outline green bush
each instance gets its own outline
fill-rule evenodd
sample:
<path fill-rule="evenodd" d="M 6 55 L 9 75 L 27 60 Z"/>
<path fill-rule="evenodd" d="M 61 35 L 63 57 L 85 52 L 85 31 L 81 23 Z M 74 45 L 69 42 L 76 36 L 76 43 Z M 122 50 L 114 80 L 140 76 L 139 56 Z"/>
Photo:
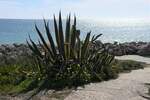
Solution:
<path fill-rule="evenodd" d="M 11 66 L 6 66 L 0 67 L 0 85 L 6 84 L 10 84 L 10 83 L 14 85 L 17 85 L 18 84 L 25 79 L 26 76 L 19 72 L 18 70 L 18 66 L 14 65 L 9 65 Z"/>
<path fill-rule="evenodd" d="M 23 91 L 23 90 L 25 87 L 23 88 L 21 87 L 22 85 L 21 86 L 22 82 L 23 82 L 30 79 L 30 80 L 34 80 L 35 75 L 33 75 L 37 72 L 36 71 L 32 62 L 32 59 L 29 58 L 31 57 L 26 57 L 26 59 L 28 58 L 28 60 L 26 60 L 24 59 L 23 61 L 24 56 L 21 60 L 20 58 L 20 62 L 18 58 L 17 60 L 16 58 L 17 62 L 9 63 L 10 64 L 6 63 L 2 65 L 0 65 L 0 94 L 2 93 L 7 94 L 11 92 L 12 90 L 12 94 L 15 90 L 15 94 L 16 93 L 21 91 L 16 91 L 19 90 L 19 89 Z M 26 88 L 30 87 L 30 85 L 29 87 L 27 83 L 26 87 L 27 86 Z M 26 83 L 27 82 L 23 83 L 26 84 Z M 34 71 L 33 69 L 34 67 Z M 28 61 L 29 60 L 31 61 Z"/>
<path fill-rule="evenodd" d="M 141 69 L 143 69 L 145 65 L 145 64 L 140 62 L 129 60 L 114 60 L 112 68 L 118 73 L 121 72 L 128 72 L 132 70 Z"/>

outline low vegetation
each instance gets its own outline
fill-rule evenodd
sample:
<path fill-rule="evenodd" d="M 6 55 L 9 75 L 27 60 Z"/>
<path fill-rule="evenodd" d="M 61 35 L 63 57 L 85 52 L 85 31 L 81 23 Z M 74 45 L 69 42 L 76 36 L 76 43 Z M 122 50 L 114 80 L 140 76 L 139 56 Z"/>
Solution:
<path fill-rule="evenodd" d="M 129 72 L 133 70 L 139 69 L 143 69 L 145 65 L 145 63 L 133 61 L 131 60 L 114 60 L 113 65 L 112 63 L 112 67 L 115 71 L 115 72 L 119 73 L 124 72 Z"/>
<path fill-rule="evenodd" d="M 6 66 L 0 66 L 0 94 L 6 95 L 9 94 L 14 94 L 19 93 L 26 90 L 27 91 L 28 89 L 28 91 L 32 89 L 37 87 L 37 86 L 36 82 L 37 83 L 33 77 L 31 77 L 29 73 L 31 73 L 32 69 L 33 68 L 28 66 L 12 65 L 6 65 L 8 66 L 4 65 Z M 113 73 L 129 72 L 132 70 L 144 68 L 144 64 L 139 62 L 127 60 L 123 61 L 119 60 L 114 60 L 114 62 L 112 64 L 112 70 L 115 72 Z M 26 66 L 29 69 L 25 71 Z M 22 71 L 23 70 L 26 72 L 22 73 Z M 117 74 L 118 75 L 117 73 L 115 77 L 117 78 Z M 25 61 L 24 63 L 26 63 Z M 27 74 L 28 72 L 28 76 Z"/>
<path fill-rule="evenodd" d="M 7 60 L 4 65 L 4 63 L 0 63 L 0 94 L 5 94 L 18 93 L 25 89 L 25 86 L 29 86 L 27 85 L 31 79 L 32 81 L 33 79 L 33 77 L 31 76 L 34 71 L 34 69 L 31 57 L 27 56 L 20 56 L 22 57 L 15 59 L 17 60 L 12 62 L 10 61 L 12 63 L 7 63 Z M 24 86 L 22 85 L 25 84 Z"/>

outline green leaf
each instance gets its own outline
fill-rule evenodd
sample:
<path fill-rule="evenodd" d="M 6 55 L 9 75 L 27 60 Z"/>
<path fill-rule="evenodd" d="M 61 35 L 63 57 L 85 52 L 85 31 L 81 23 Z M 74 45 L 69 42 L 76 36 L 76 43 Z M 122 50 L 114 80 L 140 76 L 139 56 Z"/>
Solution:
<path fill-rule="evenodd" d="M 54 55 L 48 46 L 42 34 L 39 30 L 35 24 L 35 26 L 36 30 L 41 40 L 46 48 L 49 52 L 52 58 L 54 59 Z"/>
<path fill-rule="evenodd" d="M 76 58 L 77 57 L 75 49 L 75 45 L 77 37 L 76 26 L 76 17 L 74 17 L 74 24 L 72 25 L 71 34 L 71 39 L 70 48 L 71 46 L 70 51 L 70 55 L 72 58 Z"/>
<path fill-rule="evenodd" d="M 77 32 L 77 41 L 76 45 L 78 46 L 76 46 L 77 52 L 77 56 L 79 60 L 81 57 L 81 41 L 79 35 L 80 37 L 80 30 L 75 31 Z"/>
<path fill-rule="evenodd" d="M 54 54 L 55 56 L 56 54 L 56 50 L 54 42 L 52 36 L 50 32 L 49 26 L 48 22 L 47 25 L 45 19 L 44 22 L 47 36 L 51 47 Z"/>
<path fill-rule="evenodd" d="M 66 35 L 65 33 L 66 38 L 65 36 L 65 42 L 68 43 L 69 43 L 70 33 L 70 14 L 68 19 L 67 17 L 66 26 L 66 33 L 65 31 Z"/>
<path fill-rule="evenodd" d="M 59 34 L 60 38 L 58 39 L 60 39 L 60 43 L 61 55 L 63 55 L 65 58 L 64 47 L 64 40 L 63 29 L 62 24 L 61 11 L 59 14 Z"/>
<path fill-rule="evenodd" d="M 58 28 L 55 16 L 54 14 L 54 22 L 55 34 L 57 44 L 59 52 L 60 53 L 61 52 L 60 43 L 60 37 L 58 32 Z"/>
<path fill-rule="evenodd" d="M 76 35 L 77 37 L 76 32 L 76 17 L 74 17 L 74 25 L 73 23 L 72 27 L 71 40 L 71 46 L 74 50 L 76 39 Z"/>
<path fill-rule="evenodd" d="M 30 42 L 32 43 L 32 47 L 28 42 L 27 43 L 31 49 L 31 46 L 33 51 L 33 52 L 39 56 L 39 57 L 43 58 L 42 54 L 41 53 L 36 45 L 32 40 L 29 35 Z"/>
<path fill-rule="evenodd" d="M 97 36 L 94 35 L 91 40 L 93 42 L 97 40 L 102 34 L 98 34 Z"/>
<path fill-rule="evenodd" d="M 88 47 L 90 38 L 91 30 L 89 33 L 88 32 L 85 40 L 82 46 L 81 54 L 81 58 L 84 59 L 87 52 Z"/>
<path fill-rule="evenodd" d="M 65 58 L 69 59 L 70 53 L 70 14 L 68 19 L 67 17 L 66 26 L 65 39 L 65 45 L 64 43 L 65 46 L 65 50 L 64 48 L 65 52 Z"/>

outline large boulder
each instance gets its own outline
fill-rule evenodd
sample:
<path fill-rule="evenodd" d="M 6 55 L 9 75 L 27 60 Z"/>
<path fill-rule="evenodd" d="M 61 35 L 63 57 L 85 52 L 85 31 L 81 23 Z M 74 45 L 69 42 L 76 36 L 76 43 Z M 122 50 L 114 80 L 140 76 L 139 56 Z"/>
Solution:
<path fill-rule="evenodd" d="M 123 44 L 124 50 L 124 54 L 129 54 L 127 55 L 132 54 L 136 54 L 138 50 L 138 49 L 135 42 L 130 42 L 132 43 L 125 43 Z"/>
<path fill-rule="evenodd" d="M 149 43 L 139 46 L 139 50 L 137 52 L 138 55 L 145 56 L 150 56 L 150 43 Z"/>

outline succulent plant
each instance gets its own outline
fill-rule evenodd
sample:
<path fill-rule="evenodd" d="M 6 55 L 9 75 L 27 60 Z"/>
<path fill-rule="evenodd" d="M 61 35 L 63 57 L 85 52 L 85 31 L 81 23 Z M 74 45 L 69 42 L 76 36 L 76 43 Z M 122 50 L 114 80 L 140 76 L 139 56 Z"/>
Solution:
<path fill-rule="evenodd" d="M 71 23 L 71 18 L 70 14 L 67 18 L 66 23 L 66 28 L 64 32 L 63 30 L 63 26 L 62 22 L 61 13 L 59 13 L 59 15 L 58 24 L 54 14 L 54 16 L 55 40 L 53 36 L 52 38 L 52 33 L 50 32 L 49 23 L 44 20 L 44 22 L 46 33 L 48 39 L 48 43 L 41 32 L 37 26 L 36 24 L 35 27 L 40 39 L 38 46 L 29 36 L 29 42 L 27 39 L 27 43 L 29 47 L 33 52 L 35 59 L 36 64 L 37 62 L 37 66 L 39 69 L 39 74 L 40 72 L 42 78 L 41 79 L 40 87 L 43 87 L 45 84 L 52 88 L 55 87 L 75 86 L 87 83 L 92 81 L 90 80 L 100 80 L 104 77 L 108 76 L 109 72 L 107 71 L 111 71 L 111 69 L 110 65 L 112 61 L 114 58 L 114 56 L 108 54 L 106 50 L 105 49 L 101 50 L 101 49 L 96 50 L 92 50 L 92 48 L 90 48 L 90 44 L 95 42 L 102 34 L 101 34 L 91 37 L 91 32 L 88 32 L 84 40 L 83 41 L 80 37 L 80 32 L 81 31 L 76 28 L 76 17 L 74 17 L 73 24 L 72 26 Z M 41 88 L 37 89 L 40 90 Z"/>

